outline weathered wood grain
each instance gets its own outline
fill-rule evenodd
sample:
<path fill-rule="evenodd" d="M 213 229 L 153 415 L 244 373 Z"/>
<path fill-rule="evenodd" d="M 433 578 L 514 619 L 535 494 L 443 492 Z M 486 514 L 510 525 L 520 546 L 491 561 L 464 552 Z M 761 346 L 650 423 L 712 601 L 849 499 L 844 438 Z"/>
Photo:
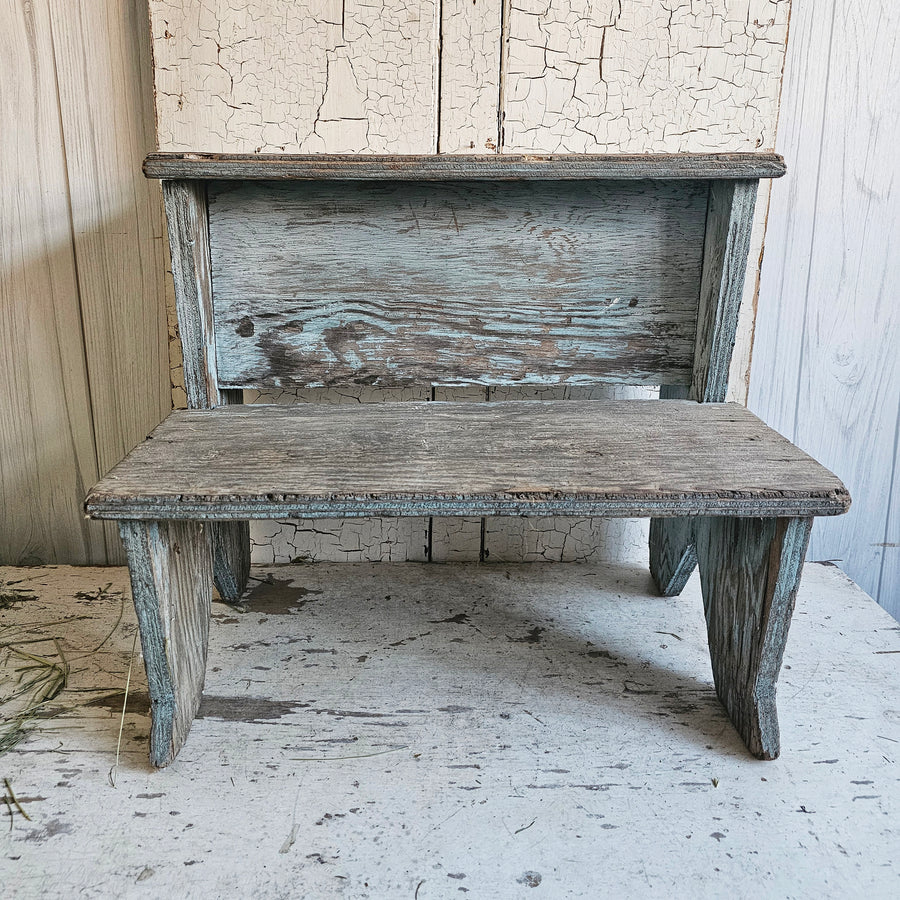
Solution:
<path fill-rule="evenodd" d="M 427 515 L 606 515 L 627 517 L 689 515 L 822 515 L 843 513 L 850 500 L 838 479 L 741 407 L 733 404 L 697 404 L 691 401 L 596 401 L 557 403 L 522 401 L 489 404 L 451 403 L 372 404 L 355 408 L 308 406 L 232 406 L 212 410 L 177 411 L 89 494 L 86 509 L 93 516 L 112 518 L 190 518 L 235 519 L 286 516 Z"/>
<path fill-rule="evenodd" d="M 217 406 L 222 400 L 217 383 L 215 341 L 213 326 L 213 303 L 210 266 L 206 185 L 198 181 L 167 181 L 163 186 L 180 334 L 182 343 L 184 383 L 189 407 L 199 409 Z"/>
<path fill-rule="evenodd" d="M 202 409 L 242 402 L 241 392 L 219 388 L 216 366 L 212 285 L 211 280 L 206 185 L 197 181 L 170 181 L 164 183 L 163 188 L 168 225 L 179 328 L 182 343 L 184 383 L 189 408 Z M 245 587 L 250 565 L 249 522 L 234 521 L 210 524 L 215 584 L 223 600 L 237 603 Z"/>
<path fill-rule="evenodd" d="M 750 751 L 760 759 L 776 759 L 780 751 L 775 690 L 812 524 L 811 518 L 749 518 L 700 518 L 695 525 L 699 563 L 713 673 L 718 695 Z"/>
<path fill-rule="evenodd" d="M 779 178 L 786 172 L 783 158 L 775 153 L 647 154 L 612 153 L 599 155 L 580 154 L 420 155 L 332 155 L 189 153 L 160 152 L 148 154 L 144 163 L 144 173 L 149 177 L 165 179 L 250 180 L 407 180 L 630 179 L 734 179 Z"/>
<path fill-rule="evenodd" d="M 210 187 L 209 214 L 219 384 L 234 387 L 335 385 L 358 383 L 389 386 L 423 382 L 436 384 L 586 381 L 614 381 L 650 384 L 687 382 L 692 364 L 707 183 L 599 182 L 588 184 L 526 183 L 508 185 L 451 183 L 435 185 L 243 184 Z"/>
<path fill-rule="evenodd" d="M 127 553 L 133 594 L 150 694 L 152 721 L 150 740 L 150 758 L 153 765 L 160 767 L 170 764 L 182 747 L 200 703 L 205 674 L 212 586 L 212 561 L 209 531 L 205 523 L 157 521 L 147 522 L 121 521 L 120 532 Z"/>
<path fill-rule="evenodd" d="M 215 585 L 222 599 L 231 605 L 240 602 L 249 576 L 251 560 L 251 541 L 248 521 L 210 522 L 213 562 L 213 576 Z"/>
<path fill-rule="evenodd" d="M 754 180 L 722 181 L 713 180 L 710 186 L 697 330 L 697 344 L 695 349 L 691 397 L 702 402 L 721 402 L 725 400 L 732 353 L 735 342 L 752 229 L 758 182 Z"/>
<path fill-rule="evenodd" d="M 688 518 L 672 518 L 668 519 L 652 519 L 650 525 L 649 548 L 650 571 L 659 592 L 663 596 L 676 596 L 681 593 L 697 563 L 692 520 Z"/>

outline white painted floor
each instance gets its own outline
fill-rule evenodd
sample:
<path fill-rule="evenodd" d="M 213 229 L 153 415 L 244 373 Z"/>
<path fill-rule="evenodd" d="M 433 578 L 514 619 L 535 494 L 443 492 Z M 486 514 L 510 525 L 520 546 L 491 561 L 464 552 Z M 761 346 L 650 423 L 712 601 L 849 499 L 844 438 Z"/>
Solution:
<path fill-rule="evenodd" d="M 9 647 L 69 666 L 68 688 L 51 704 L 60 714 L 44 721 L 0 761 L 0 770 L 22 808 L 0 804 L 0 892 L 6 897 L 513 898 L 900 897 L 900 627 L 833 566 L 807 565 L 779 689 L 783 752 L 777 762 L 758 762 L 747 754 L 713 695 L 697 576 L 678 600 L 655 598 L 643 570 L 574 565 L 323 564 L 257 569 L 246 614 L 215 603 L 204 705 L 181 756 L 168 770 L 152 771 L 146 762 L 147 696 L 138 647 L 114 788 L 110 781 L 135 630 L 124 569 L 0 569 L 3 586 L 1 675 L 5 695 L 28 660 Z"/>

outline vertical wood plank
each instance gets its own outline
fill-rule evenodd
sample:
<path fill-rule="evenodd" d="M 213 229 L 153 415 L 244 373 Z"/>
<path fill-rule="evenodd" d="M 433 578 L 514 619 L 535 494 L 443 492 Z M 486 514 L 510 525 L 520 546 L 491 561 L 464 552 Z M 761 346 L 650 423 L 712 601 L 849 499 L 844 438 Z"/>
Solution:
<path fill-rule="evenodd" d="M 712 667 L 717 693 L 749 750 L 760 759 L 775 759 L 780 751 L 775 690 L 813 519 L 699 518 L 695 526 L 697 548 Z"/>
<path fill-rule="evenodd" d="M 691 397 L 701 402 L 721 402 L 725 400 L 741 302 L 743 295 L 758 184 L 755 180 L 711 181 L 707 219 Z"/>
<path fill-rule="evenodd" d="M 747 405 L 760 282 L 760 274 L 765 245 L 772 180 L 764 178 L 759 184 L 750 240 L 743 292 L 738 319 L 735 343 L 731 361 L 725 401 Z"/>
<path fill-rule="evenodd" d="M 159 185 L 142 177 L 141 160 L 155 145 L 152 75 L 146 9 L 130 0 L 98 0 L 90 3 L 50 0 L 54 56 L 59 86 L 59 104 L 65 147 L 66 174 L 70 191 L 74 242 L 94 428 L 100 474 L 104 474 L 155 427 L 171 408 L 164 301 L 166 269 L 163 237 L 165 229 Z M 108 524 L 109 562 L 122 561 L 117 529 Z"/>
<path fill-rule="evenodd" d="M 205 184 L 200 181 L 164 181 L 162 186 L 168 225 L 169 241 L 183 359 L 183 375 L 189 408 L 211 408 L 225 401 L 217 386 L 215 336 L 214 331 L 208 221 Z"/>
<path fill-rule="evenodd" d="M 504 0 L 441 0 L 441 22 L 439 70 L 440 74 L 438 153 L 485 153 L 499 150 L 499 119 L 501 32 Z"/>
<path fill-rule="evenodd" d="M 17 565 L 56 562 L 88 564 L 107 562 L 103 526 L 84 520 L 81 501 L 98 474 L 84 345 L 71 211 L 48 0 L 15 1 L 0 7 L 0 206 L 0 415 L 0 493 L 3 513 L 0 519 L 0 560 Z"/>
<path fill-rule="evenodd" d="M 758 336 L 751 385 L 751 406 L 772 425 L 841 476 L 855 499 L 848 515 L 818 524 L 810 545 L 810 558 L 833 560 L 890 611 L 900 618 L 900 473 L 898 431 L 900 404 L 900 254 L 900 162 L 895 149 L 900 141 L 900 8 L 887 0 L 851 4 L 797 5 L 787 72 L 780 148 L 793 162 L 784 184 L 775 184 L 761 293 Z"/>
<path fill-rule="evenodd" d="M 206 408 L 243 402 L 242 391 L 219 390 L 217 375 L 206 188 L 202 181 L 163 181 L 163 193 L 168 224 L 169 241 L 182 353 L 183 379 L 189 408 Z M 249 522 L 229 522 L 211 525 L 215 583 L 223 600 L 230 603 L 238 603 L 245 588 L 249 571 L 251 551 Z"/>
<path fill-rule="evenodd" d="M 120 523 L 121 537 L 127 553 L 134 602 L 138 620 L 151 704 L 150 758 L 153 765 L 161 767 L 171 763 L 184 743 L 200 703 L 205 675 L 211 603 L 212 559 L 209 532 L 202 523 L 186 521 L 166 522 L 136 522 L 127 520 Z"/>
<path fill-rule="evenodd" d="M 246 587 L 249 575 L 251 562 L 251 548 L 249 521 L 231 521 L 229 522 L 217 522 L 208 524 L 211 534 L 213 561 L 213 579 L 222 600 L 231 604 L 239 603 Z"/>

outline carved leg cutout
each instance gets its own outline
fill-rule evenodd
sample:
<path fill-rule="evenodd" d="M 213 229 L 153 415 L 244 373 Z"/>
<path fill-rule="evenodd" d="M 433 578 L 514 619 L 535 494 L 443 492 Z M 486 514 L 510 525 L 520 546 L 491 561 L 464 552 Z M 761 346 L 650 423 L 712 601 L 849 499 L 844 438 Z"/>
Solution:
<path fill-rule="evenodd" d="M 250 538 L 248 521 L 208 522 L 213 546 L 213 566 L 214 582 L 223 601 L 230 604 L 239 603 L 246 587 L 250 569 Z"/>
<path fill-rule="evenodd" d="M 690 517 L 679 518 L 651 519 L 650 530 L 650 571 L 659 592 L 663 596 L 676 596 L 681 593 L 697 564 L 697 556 L 694 541 L 693 529 L 695 520 Z"/>
<path fill-rule="evenodd" d="M 775 691 L 812 523 L 812 518 L 703 518 L 696 521 L 695 531 L 713 674 L 718 696 L 751 753 L 762 759 L 776 759 L 780 751 Z"/>
<path fill-rule="evenodd" d="M 209 531 L 203 523 L 184 521 L 122 521 L 119 528 L 128 556 L 132 587 L 148 681 L 151 704 L 150 760 L 154 766 L 161 767 L 173 761 L 183 744 L 200 703 L 205 674 L 211 599 L 212 555 Z"/>

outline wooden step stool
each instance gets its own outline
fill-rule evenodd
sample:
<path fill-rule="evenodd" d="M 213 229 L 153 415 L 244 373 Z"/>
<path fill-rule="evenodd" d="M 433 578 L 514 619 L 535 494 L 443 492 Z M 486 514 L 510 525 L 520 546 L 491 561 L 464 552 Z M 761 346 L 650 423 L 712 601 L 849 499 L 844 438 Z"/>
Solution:
<path fill-rule="evenodd" d="M 119 520 L 128 559 L 152 701 L 151 761 L 161 767 L 176 758 L 199 705 L 204 680 L 212 582 L 229 603 L 240 600 L 249 572 L 249 520 L 293 517 L 430 516 L 564 516 L 651 517 L 650 566 L 661 594 L 677 595 L 699 561 L 716 691 L 752 754 L 769 760 L 779 754 L 775 687 L 813 516 L 846 512 L 850 497 L 838 479 L 743 408 L 724 401 L 759 179 L 783 174 L 781 158 L 764 154 L 577 157 L 289 157 L 152 154 L 145 162 L 146 175 L 163 179 L 190 411 L 175 412 L 87 495 L 86 510 L 91 517 Z M 241 389 L 353 385 L 568 384 L 588 382 L 662 385 L 660 401 L 518 401 L 498 403 L 389 403 L 358 406 L 241 406 Z"/>

